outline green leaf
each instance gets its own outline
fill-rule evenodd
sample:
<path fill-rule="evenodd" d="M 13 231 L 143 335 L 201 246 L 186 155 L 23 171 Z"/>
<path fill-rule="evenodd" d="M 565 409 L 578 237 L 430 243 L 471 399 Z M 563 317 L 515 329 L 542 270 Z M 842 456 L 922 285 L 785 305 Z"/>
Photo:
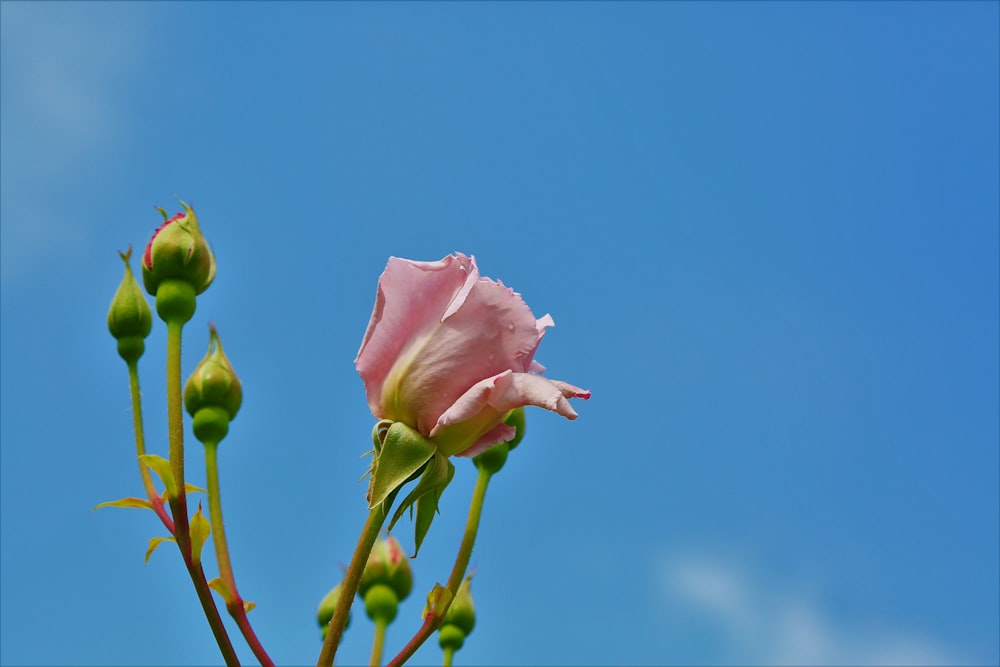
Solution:
<path fill-rule="evenodd" d="M 166 541 L 175 542 L 174 538 L 171 536 L 166 536 L 164 537 L 155 537 L 150 539 L 147 551 L 145 557 L 145 561 L 147 564 L 151 555 L 161 543 Z"/>
<path fill-rule="evenodd" d="M 415 540 L 415 552 L 412 557 L 416 557 L 423 540 L 427 533 L 437 511 L 439 500 L 444 490 L 448 486 L 454 475 L 454 467 L 446 456 L 436 452 L 430 463 L 426 465 L 418 483 L 400 504 L 388 526 L 390 532 L 405 510 L 412 508 L 416 503 Z"/>
<path fill-rule="evenodd" d="M 225 582 L 219 577 L 217 577 L 208 582 L 208 586 L 219 594 L 228 605 L 232 598 L 232 596 Z"/>
<path fill-rule="evenodd" d="M 256 603 L 249 601 L 243 601 L 244 611 L 245 613 L 249 613 L 251 611 L 256 607 Z"/>
<path fill-rule="evenodd" d="M 368 493 L 369 509 L 373 509 L 384 501 L 394 491 L 403 485 L 429 461 L 437 451 L 436 444 L 422 436 L 419 432 L 400 422 L 395 422 L 389 428 L 384 430 L 385 438 L 376 448 L 376 452 L 373 458 L 373 470 Z"/>
<path fill-rule="evenodd" d="M 443 619 L 452 600 L 452 593 L 445 587 L 437 583 L 427 597 L 427 603 L 422 613 L 422 619 L 426 620 L 429 614 L 438 619 Z"/>
<path fill-rule="evenodd" d="M 203 513 L 201 503 L 199 503 L 197 512 L 191 517 L 190 524 L 190 537 L 191 541 L 192 557 L 195 563 L 200 562 L 203 546 L 211 531 L 210 523 Z"/>
<path fill-rule="evenodd" d="M 204 493 L 208 493 L 205 489 L 198 487 L 190 483 L 185 483 L 185 489 L 187 493 L 199 492 Z"/>
<path fill-rule="evenodd" d="M 139 508 L 148 509 L 152 509 L 152 505 L 149 500 L 141 498 L 132 497 L 128 497 L 113 501 L 101 503 L 92 508 L 92 511 L 98 509 L 106 507 Z"/>
<path fill-rule="evenodd" d="M 169 462 L 158 455 L 150 454 L 144 454 L 139 457 L 139 461 L 153 470 L 161 479 L 166 489 L 164 495 L 168 499 L 176 497 L 177 493 L 177 486 L 172 473 Z"/>

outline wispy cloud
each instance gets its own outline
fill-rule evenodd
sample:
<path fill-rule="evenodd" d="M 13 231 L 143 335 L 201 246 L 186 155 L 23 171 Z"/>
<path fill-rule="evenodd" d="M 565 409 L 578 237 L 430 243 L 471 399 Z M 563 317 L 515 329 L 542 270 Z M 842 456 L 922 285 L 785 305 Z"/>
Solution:
<path fill-rule="evenodd" d="M 661 565 L 660 584 L 671 602 L 682 607 L 685 613 L 700 615 L 715 628 L 731 659 L 741 664 L 782 665 L 952 665 L 968 663 L 952 651 L 910 633 L 860 626 L 836 617 L 823 609 L 820 601 L 806 593 L 779 589 L 772 583 L 766 584 L 745 568 L 735 563 L 688 555 L 665 558 Z"/>
<path fill-rule="evenodd" d="M 41 263 L 41 259 L 57 259 L 84 234 L 73 214 L 82 176 L 116 153 L 117 139 L 125 120 L 121 102 L 129 81 L 141 65 L 143 12 L 105 4 L 4 2 L 2 10 L 2 158 L 2 266 L 5 279 Z"/>

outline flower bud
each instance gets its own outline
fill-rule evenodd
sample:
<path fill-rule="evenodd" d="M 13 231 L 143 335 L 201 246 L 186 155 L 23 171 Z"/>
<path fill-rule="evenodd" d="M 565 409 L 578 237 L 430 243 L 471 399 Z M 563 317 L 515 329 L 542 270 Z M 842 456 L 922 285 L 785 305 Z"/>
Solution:
<path fill-rule="evenodd" d="M 152 323 L 151 309 L 134 276 L 129 263 L 132 251 L 130 246 L 126 253 L 118 252 L 125 265 L 125 273 L 111 303 L 108 313 L 107 320 L 110 333 L 118 342 L 118 354 L 127 362 L 137 361 L 144 352 L 144 339 L 150 334 Z"/>
<path fill-rule="evenodd" d="M 399 601 L 405 600 L 411 592 L 413 583 L 411 566 L 401 546 L 395 537 L 390 536 L 385 539 L 376 542 L 370 554 L 359 584 L 359 594 L 364 598 L 369 589 L 378 584 L 385 585 L 395 593 Z"/>
<path fill-rule="evenodd" d="M 328 593 L 322 600 L 318 608 L 317 615 L 317 620 L 322 632 L 322 637 L 325 639 L 329 624 L 340 601 L 343 583 L 337 585 L 332 589 Z M 348 612 L 348 617 L 345 629 L 350 625 L 351 612 Z"/>
<path fill-rule="evenodd" d="M 509 441 L 495 445 L 473 458 L 474 465 L 490 474 L 498 472 L 504 465 L 510 452 L 518 445 L 524 436 L 525 428 L 525 408 L 517 408 L 508 412 L 502 421 L 515 429 L 515 436 Z"/>
<path fill-rule="evenodd" d="M 510 452 L 520 443 L 524 436 L 526 427 L 525 411 L 524 408 L 517 408 L 510 411 L 504 419 L 504 423 L 516 429 L 516 434 L 514 438 L 507 442 Z"/>
<path fill-rule="evenodd" d="M 399 599 L 394 590 L 384 584 L 375 584 L 368 588 L 363 598 L 367 615 L 373 621 L 380 620 L 387 624 L 392 622 L 397 615 Z"/>
<path fill-rule="evenodd" d="M 442 649 L 459 650 L 464 643 L 464 639 L 472 632 L 475 625 L 475 610 L 471 593 L 471 575 L 468 575 L 462 582 L 446 614 L 439 632 L 439 644 Z"/>
<path fill-rule="evenodd" d="M 168 219 L 165 210 L 159 209 L 165 221 L 156 231 L 146 247 L 142 261 L 143 282 L 147 291 L 154 296 L 159 296 L 158 292 L 162 283 L 175 280 L 187 283 L 191 286 L 195 295 L 202 293 L 213 281 L 216 269 L 214 256 L 200 229 L 193 209 L 181 200 L 184 211 Z"/>
<path fill-rule="evenodd" d="M 228 424 L 236 415 L 242 403 L 242 391 L 241 384 L 224 352 L 220 339 L 214 325 L 210 325 L 210 343 L 208 352 L 187 381 L 184 393 L 185 408 L 193 418 L 193 429 L 196 436 L 200 441 L 217 443 L 228 433 Z"/>

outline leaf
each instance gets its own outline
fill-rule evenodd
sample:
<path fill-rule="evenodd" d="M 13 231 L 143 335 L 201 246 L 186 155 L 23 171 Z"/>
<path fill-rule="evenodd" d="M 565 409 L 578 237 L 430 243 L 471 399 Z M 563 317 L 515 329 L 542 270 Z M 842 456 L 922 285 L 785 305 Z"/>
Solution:
<path fill-rule="evenodd" d="M 114 501 L 104 502 L 97 505 L 91 511 L 106 507 L 137 508 L 152 509 L 152 505 L 150 501 L 146 499 L 133 497 L 128 497 Z"/>
<path fill-rule="evenodd" d="M 429 461 L 437 451 L 436 444 L 422 436 L 419 432 L 400 422 L 395 422 L 385 432 L 385 437 L 373 458 L 373 469 L 368 491 L 369 509 L 373 509 L 380 504 L 394 491 L 403 485 Z"/>
<path fill-rule="evenodd" d="M 190 483 L 185 483 L 185 489 L 187 493 L 197 492 L 206 493 L 208 492 L 205 489 L 198 487 Z"/>
<path fill-rule="evenodd" d="M 148 563 L 150 557 L 160 544 L 166 541 L 175 542 L 174 538 L 171 536 L 166 536 L 164 537 L 155 537 L 150 539 L 148 548 L 145 557 L 145 562 Z"/>
<path fill-rule="evenodd" d="M 190 524 L 190 537 L 191 541 L 192 557 L 195 563 L 200 562 L 202 549 L 211 531 L 210 523 L 203 513 L 201 503 L 199 503 L 197 512 L 191 517 Z"/>
<path fill-rule="evenodd" d="M 168 499 L 176 497 L 177 493 L 177 486 L 168 461 L 157 455 L 151 454 L 144 454 L 138 457 L 139 461 L 150 468 L 159 476 L 165 487 L 164 497 Z"/>
<path fill-rule="evenodd" d="M 256 603 L 249 601 L 243 601 L 244 611 L 245 613 L 249 613 L 251 611 L 256 607 Z"/>
<path fill-rule="evenodd" d="M 443 619 L 452 599 L 452 593 L 445 587 L 437 583 L 427 597 L 427 603 L 422 613 L 422 619 L 426 620 L 429 614 L 438 620 Z"/>
<path fill-rule="evenodd" d="M 208 582 L 208 586 L 219 594 L 227 604 L 232 600 L 232 596 L 225 582 L 219 577 L 217 577 Z"/>

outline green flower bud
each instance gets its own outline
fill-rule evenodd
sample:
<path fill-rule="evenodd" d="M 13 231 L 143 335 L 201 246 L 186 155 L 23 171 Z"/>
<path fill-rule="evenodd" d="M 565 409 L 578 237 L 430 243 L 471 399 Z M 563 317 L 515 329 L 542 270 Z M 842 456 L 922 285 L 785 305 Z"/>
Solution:
<path fill-rule="evenodd" d="M 373 548 L 362 575 L 359 586 L 359 593 L 366 601 L 369 590 L 380 584 L 391 590 L 397 597 L 398 601 L 404 600 L 411 592 L 413 583 L 411 565 L 396 537 L 391 537 L 378 541 Z"/>
<path fill-rule="evenodd" d="M 494 474 L 504 467 L 508 455 L 520 442 L 523 438 L 525 430 L 525 408 L 517 408 L 507 413 L 504 419 L 504 423 L 515 428 L 515 437 L 511 440 L 494 446 L 473 458 L 474 465 L 490 474 Z"/>
<path fill-rule="evenodd" d="M 322 632 L 322 637 L 325 638 L 329 624 L 334 614 L 341 597 L 341 591 L 343 583 L 337 585 L 332 589 L 328 593 L 322 600 L 317 611 L 317 620 Z M 348 617 L 345 629 L 350 626 L 351 615 L 348 611 Z"/>
<path fill-rule="evenodd" d="M 520 443 L 524 436 L 526 427 L 525 408 L 516 408 L 508 413 L 503 422 L 516 429 L 516 434 L 514 438 L 506 443 L 511 451 Z"/>
<path fill-rule="evenodd" d="M 394 620 L 397 614 L 399 598 L 393 589 L 384 584 L 375 584 L 368 588 L 363 598 L 367 615 L 372 621 L 381 620 L 388 624 Z"/>
<path fill-rule="evenodd" d="M 151 309 L 134 276 L 129 263 L 132 251 L 131 245 L 125 253 L 118 252 L 125 265 L 125 273 L 111 303 L 107 317 L 108 327 L 111 334 L 118 342 L 118 354 L 127 362 L 137 361 L 144 353 L 144 339 L 150 334 L 152 323 Z"/>
<path fill-rule="evenodd" d="M 439 632 L 439 646 L 445 650 L 450 649 L 457 652 L 464 644 L 465 634 L 461 629 L 453 625 L 447 624 L 440 627 Z"/>
<path fill-rule="evenodd" d="M 216 269 L 214 256 L 201 232 L 193 209 L 181 200 L 184 211 L 168 219 L 165 210 L 159 209 L 165 221 L 155 232 L 145 250 L 142 261 L 143 282 L 147 292 L 157 297 L 159 288 L 164 281 L 177 280 L 188 283 L 196 295 L 202 293 L 213 281 Z"/>
<path fill-rule="evenodd" d="M 471 590 L 471 581 L 472 575 L 470 574 L 462 582 L 447 612 L 443 623 L 453 625 L 459 628 L 467 635 L 471 633 L 475 625 L 475 610 Z"/>
<path fill-rule="evenodd" d="M 443 649 L 459 650 L 464 643 L 464 639 L 471 633 L 475 625 L 475 610 L 471 593 L 471 575 L 468 575 L 462 582 L 446 614 L 439 632 L 439 645 Z"/>
<path fill-rule="evenodd" d="M 210 343 L 208 352 L 187 381 L 184 392 L 184 402 L 186 410 L 194 419 L 193 427 L 196 436 L 203 442 L 217 442 L 225 436 L 228 430 L 228 424 L 236 415 L 242 403 L 242 391 L 241 384 L 224 352 L 220 339 L 214 325 L 210 325 Z"/>
<path fill-rule="evenodd" d="M 499 443 L 473 458 L 473 462 L 478 468 L 482 469 L 491 474 L 494 474 L 500 470 L 506 462 L 509 451 L 509 447 L 508 443 Z"/>

